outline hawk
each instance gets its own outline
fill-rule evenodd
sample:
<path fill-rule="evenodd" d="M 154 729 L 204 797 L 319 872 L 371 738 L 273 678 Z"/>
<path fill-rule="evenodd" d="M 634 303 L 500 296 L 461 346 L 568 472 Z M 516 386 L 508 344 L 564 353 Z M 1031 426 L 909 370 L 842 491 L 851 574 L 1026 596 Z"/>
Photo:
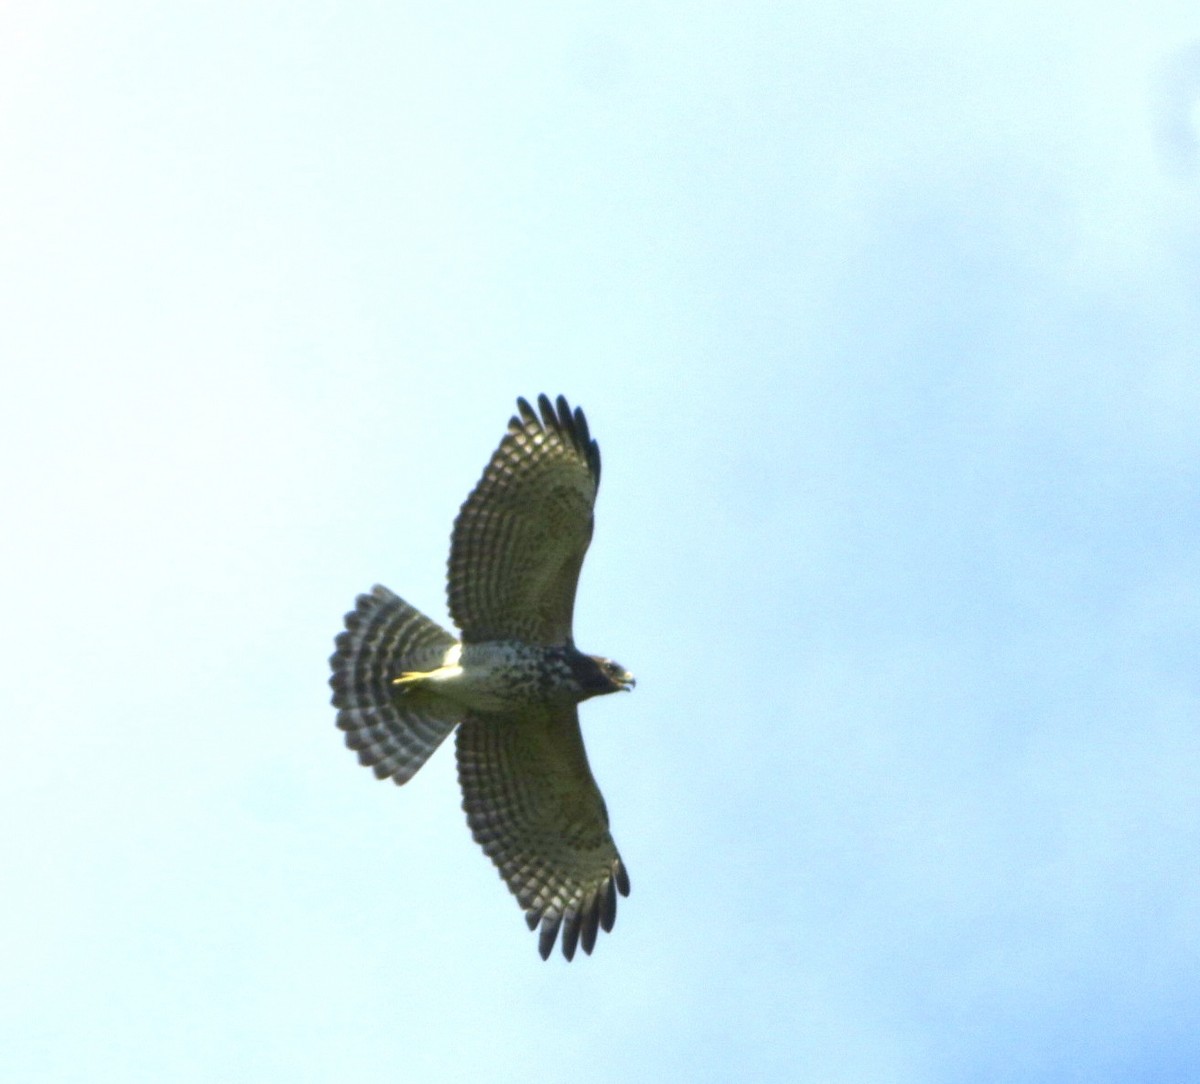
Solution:
<path fill-rule="evenodd" d="M 579 945 L 590 955 L 599 929 L 612 930 L 619 894 L 629 895 L 630 880 L 611 836 L 606 806 L 588 765 L 576 709 L 582 700 L 634 687 L 633 676 L 612 660 L 578 652 L 573 639 L 573 611 L 578 575 L 593 532 L 593 509 L 600 476 L 600 455 L 582 410 L 541 395 L 536 412 L 525 399 L 517 399 L 518 413 L 454 522 L 448 568 L 448 604 L 458 638 L 381 585 L 360 596 L 335 642 L 330 683 L 345 743 L 378 778 L 405 784 L 455 727 L 458 774 L 469 828 L 524 910 L 529 930 L 539 929 L 540 957 L 547 959 L 560 935 L 563 955 L 570 961 Z"/>

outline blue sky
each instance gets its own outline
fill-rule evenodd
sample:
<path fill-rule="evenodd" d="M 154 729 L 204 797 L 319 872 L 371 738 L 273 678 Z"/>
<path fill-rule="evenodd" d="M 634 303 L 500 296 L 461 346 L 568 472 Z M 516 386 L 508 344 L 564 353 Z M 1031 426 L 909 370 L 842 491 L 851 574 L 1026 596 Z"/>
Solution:
<path fill-rule="evenodd" d="M 773 1080 L 836 1082 L 1183 1081 L 1200 1077 L 1200 291 L 1200 22 L 1192 4 L 821 5 L 556 5 L 4 4 L 0 11 L 0 354 L 5 361 L 0 477 L 6 515 L 3 851 L 0 1067 L 10 1081 Z M 449 527 L 521 396 L 547 391 L 583 405 L 604 451 L 604 485 L 575 619 L 581 647 L 616 657 L 639 676 L 636 694 L 587 704 L 583 731 L 634 889 L 592 958 L 541 963 L 516 907 L 465 829 L 448 749 L 403 789 L 376 783 L 340 745 L 325 684 L 332 639 L 356 593 L 382 581 L 441 621 Z"/>

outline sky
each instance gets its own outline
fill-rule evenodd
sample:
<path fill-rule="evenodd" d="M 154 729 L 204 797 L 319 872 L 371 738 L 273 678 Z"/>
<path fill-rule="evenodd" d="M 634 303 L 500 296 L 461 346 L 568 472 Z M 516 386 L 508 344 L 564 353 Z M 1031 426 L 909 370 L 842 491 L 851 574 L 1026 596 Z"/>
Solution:
<path fill-rule="evenodd" d="M 0 493 L 6 510 L 0 784 L 0 1075 L 10 1082 L 457 1081 L 1174 1082 L 1200 1079 L 1200 25 L 1194 3 L 655 3 L 17 3 L 0 3 Z M 402 789 L 376 782 L 341 745 L 326 685 L 332 640 L 357 593 L 381 581 L 441 622 L 450 525 L 522 396 L 545 391 L 583 406 L 605 456 L 596 532 L 576 604 L 576 641 L 632 669 L 637 692 L 584 705 L 583 734 L 634 889 L 591 957 L 541 962 L 517 907 L 466 831 L 449 748 Z"/>

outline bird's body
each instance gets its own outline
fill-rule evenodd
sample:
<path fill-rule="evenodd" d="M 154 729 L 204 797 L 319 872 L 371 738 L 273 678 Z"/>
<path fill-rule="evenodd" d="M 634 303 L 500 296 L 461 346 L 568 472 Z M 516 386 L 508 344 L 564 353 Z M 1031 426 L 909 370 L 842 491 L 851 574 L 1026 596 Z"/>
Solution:
<path fill-rule="evenodd" d="M 592 532 L 592 512 L 600 471 L 599 451 L 581 411 L 541 396 L 538 415 L 523 399 L 506 435 L 459 514 L 452 537 L 448 586 L 451 613 L 462 633 L 457 638 L 381 585 L 360 596 L 331 657 L 333 700 L 348 745 L 380 777 L 406 782 L 456 726 L 459 775 L 469 827 L 523 906 L 530 929 L 540 927 L 539 950 L 545 959 L 562 929 L 563 954 L 570 960 L 578 943 L 590 954 L 599 928 L 612 929 L 618 892 L 628 895 L 629 879 L 608 830 L 607 810 L 587 764 L 575 706 L 582 700 L 634 686 L 633 678 L 616 663 L 575 649 L 571 619 L 577 578 Z"/>
<path fill-rule="evenodd" d="M 526 707 L 567 707 L 605 691 L 613 691 L 595 683 L 593 659 L 568 645 L 552 646 L 531 645 L 518 641 L 488 641 L 474 644 L 456 643 L 446 651 L 439 666 L 429 671 L 409 671 L 394 680 L 394 684 L 409 694 L 423 688 L 467 710 L 491 713 L 516 711 Z"/>

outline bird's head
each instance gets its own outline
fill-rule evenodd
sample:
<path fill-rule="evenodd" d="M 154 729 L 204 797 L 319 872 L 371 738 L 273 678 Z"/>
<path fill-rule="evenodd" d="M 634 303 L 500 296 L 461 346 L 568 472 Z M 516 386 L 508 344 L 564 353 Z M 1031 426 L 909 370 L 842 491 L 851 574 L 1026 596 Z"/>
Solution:
<path fill-rule="evenodd" d="M 584 691 L 584 698 L 620 691 L 630 691 L 636 684 L 634 677 L 617 662 L 600 656 L 580 656 L 582 664 L 577 666 L 576 672 Z"/>

